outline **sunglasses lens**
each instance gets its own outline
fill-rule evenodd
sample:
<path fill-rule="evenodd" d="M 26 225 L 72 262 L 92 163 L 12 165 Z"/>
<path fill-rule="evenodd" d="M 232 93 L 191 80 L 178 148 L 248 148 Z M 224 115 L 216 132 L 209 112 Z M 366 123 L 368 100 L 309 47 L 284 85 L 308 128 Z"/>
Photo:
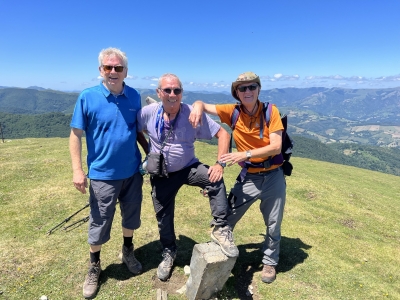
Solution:
<path fill-rule="evenodd" d="M 245 92 L 248 88 L 251 92 L 252 91 L 256 90 L 258 86 L 257 84 L 252 84 L 254 85 L 246 86 L 238 87 L 238 90 L 241 92 Z"/>
<path fill-rule="evenodd" d="M 103 65 L 103 70 L 107 73 L 111 72 L 111 71 L 113 67 L 108 65 Z"/>
<path fill-rule="evenodd" d="M 162 90 L 164 91 L 164 92 L 168 94 L 171 94 L 172 90 L 168 88 Z"/>
<path fill-rule="evenodd" d="M 171 94 L 172 92 L 173 91 L 175 95 L 177 95 L 181 94 L 182 90 L 183 89 L 176 88 L 178 89 L 173 89 L 173 90 L 169 88 L 164 88 L 166 89 L 162 89 L 162 91 L 168 94 Z"/>
<path fill-rule="evenodd" d="M 115 66 L 107 65 L 103 65 L 103 69 L 106 73 L 110 73 L 114 67 L 115 72 L 119 72 L 118 73 L 123 71 L 124 67 L 122 66 Z"/>
<path fill-rule="evenodd" d="M 114 68 L 117 73 L 118 71 L 118 73 L 123 71 L 124 67 L 122 66 L 115 66 Z"/>

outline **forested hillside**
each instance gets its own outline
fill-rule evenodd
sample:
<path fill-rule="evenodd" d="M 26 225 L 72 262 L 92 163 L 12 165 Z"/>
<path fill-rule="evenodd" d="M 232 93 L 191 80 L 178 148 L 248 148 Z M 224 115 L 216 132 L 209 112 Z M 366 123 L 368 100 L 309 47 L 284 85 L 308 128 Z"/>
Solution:
<path fill-rule="evenodd" d="M 67 93 L 59 91 L 49 90 L 23 89 L 19 88 L 5 88 L 0 90 L 0 112 L 19 114 L 40 114 L 54 112 L 72 113 L 78 94 L 74 93 Z"/>
<path fill-rule="evenodd" d="M 291 88 L 262 90 L 259 96 L 260 101 L 275 103 L 281 112 L 289 116 L 289 129 L 295 134 L 319 140 L 324 143 L 338 142 L 391 147 L 400 149 L 400 88 L 376 89 L 365 89 L 315 88 Z M 0 89 L 0 112 L 22 114 L 39 114 L 57 112 L 72 113 L 78 94 L 49 90 L 44 90 L 37 87 L 28 89 L 8 88 Z M 207 103 L 234 103 L 238 102 L 228 93 L 218 93 L 185 91 L 182 99 L 183 103 L 191 104 L 196 100 L 202 100 Z M 155 89 L 138 89 L 141 96 L 142 105 L 146 105 L 145 99 L 149 96 L 157 100 Z"/>
<path fill-rule="evenodd" d="M 49 113 L 37 115 L 14 114 L 0 113 L 0 122 L 2 129 L 4 139 L 38 138 L 43 137 L 65 137 L 69 136 L 70 129 L 69 126 L 71 119 L 71 114 L 66 115 L 62 113 Z"/>
<path fill-rule="evenodd" d="M 400 176 L 400 153 L 399 149 L 364 145 L 332 143 L 334 144 L 324 144 L 315 139 L 311 139 L 296 135 L 292 135 L 295 142 L 294 152 L 293 156 L 301 157 L 341 164 L 392 174 Z M 38 115 L 28 115 L 8 114 L 0 112 L 0 117 L 3 136 L 6 139 L 38 138 L 45 137 L 68 137 L 70 132 L 70 126 L 71 114 L 55 113 L 50 113 Z M 218 140 L 214 139 L 211 141 L 205 141 L 215 145 Z M 223 126 L 229 131 L 231 130 L 224 124 Z"/>

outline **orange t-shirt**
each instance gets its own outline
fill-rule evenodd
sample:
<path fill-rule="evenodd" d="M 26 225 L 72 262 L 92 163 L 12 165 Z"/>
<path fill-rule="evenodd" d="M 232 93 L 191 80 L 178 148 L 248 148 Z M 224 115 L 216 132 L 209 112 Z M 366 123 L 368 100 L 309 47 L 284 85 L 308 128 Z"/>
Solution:
<path fill-rule="evenodd" d="M 240 113 L 233 132 L 233 138 L 236 144 L 236 147 L 239 152 L 260 148 L 270 144 L 269 135 L 270 132 L 276 132 L 284 129 L 279 112 L 276 106 L 272 104 L 272 111 L 268 128 L 264 118 L 263 117 L 264 130 L 262 139 L 260 139 L 260 117 L 262 113 L 263 106 L 261 102 L 259 102 L 258 109 L 254 116 L 252 117 L 242 112 Z M 221 122 L 231 126 L 231 117 L 236 105 L 237 104 L 223 104 L 219 105 L 216 105 L 216 109 Z M 254 173 L 262 171 L 272 170 L 279 167 L 279 165 L 273 165 L 269 168 L 254 168 L 250 167 L 248 170 L 249 173 Z M 252 158 L 249 160 L 253 163 L 259 163 L 265 161 L 268 157 L 263 158 Z"/>

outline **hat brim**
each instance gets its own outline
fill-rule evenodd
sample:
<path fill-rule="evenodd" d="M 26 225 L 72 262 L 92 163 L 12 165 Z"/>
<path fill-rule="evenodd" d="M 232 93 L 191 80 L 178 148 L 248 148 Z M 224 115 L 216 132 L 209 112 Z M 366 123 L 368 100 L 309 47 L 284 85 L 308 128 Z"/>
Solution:
<path fill-rule="evenodd" d="M 259 77 L 258 77 L 253 80 L 245 81 L 238 81 L 232 82 L 231 89 L 231 93 L 234 98 L 239 101 L 240 101 L 240 99 L 237 95 L 236 88 L 240 85 L 248 83 L 257 83 L 261 90 L 261 83 Z"/>

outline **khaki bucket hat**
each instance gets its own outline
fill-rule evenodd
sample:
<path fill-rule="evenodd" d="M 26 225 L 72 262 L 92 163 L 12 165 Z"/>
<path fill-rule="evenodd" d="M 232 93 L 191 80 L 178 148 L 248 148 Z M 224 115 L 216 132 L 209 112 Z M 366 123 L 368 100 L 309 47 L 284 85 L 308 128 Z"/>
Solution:
<path fill-rule="evenodd" d="M 237 86 L 241 85 L 241 84 L 254 82 L 258 84 L 260 87 L 261 90 L 261 83 L 260 79 L 258 75 L 250 71 L 248 72 L 247 72 L 240 74 L 236 80 L 237 81 L 232 82 L 231 89 L 231 93 L 234 98 L 240 101 L 239 97 L 237 96 L 236 91 Z"/>

